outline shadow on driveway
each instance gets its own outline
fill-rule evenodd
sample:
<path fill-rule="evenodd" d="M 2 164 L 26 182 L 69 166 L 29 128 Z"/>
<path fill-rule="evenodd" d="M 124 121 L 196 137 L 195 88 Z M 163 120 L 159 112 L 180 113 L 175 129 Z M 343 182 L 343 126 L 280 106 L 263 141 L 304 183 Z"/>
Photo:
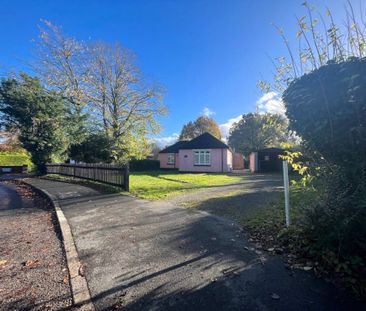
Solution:
<path fill-rule="evenodd" d="M 332 286 L 316 278 L 310 272 L 286 270 L 279 257 L 268 257 L 264 254 L 249 250 L 250 245 L 240 228 L 230 221 L 207 213 L 181 208 L 167 201 L 151 201 L 141 200 L 128 196 L 104 195 L 86 187 L 51 181 L 44 181 L 33 179 L 32 183 L 46 189 L 59 198 L 61 207 L 71 227 L 80 258 L 86 265 L 86 277 L 97 310 L 113 310 L 120 308 L 124 310 L 333 310 L 361 309 Z M 279 299 L 270 298 L 273 293 L 279 295 Z M 239 199 L 244 200 L 249 197 L 244 196 Z"/>

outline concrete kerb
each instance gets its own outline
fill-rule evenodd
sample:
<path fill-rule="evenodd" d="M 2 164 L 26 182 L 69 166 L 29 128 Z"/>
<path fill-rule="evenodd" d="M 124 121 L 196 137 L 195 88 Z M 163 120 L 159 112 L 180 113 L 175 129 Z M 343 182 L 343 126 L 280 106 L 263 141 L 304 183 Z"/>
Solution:
<path fill-rule="evenodd" d="M 86 279 L 82 272 L 83 268 L 79 258 L 69 224 L 61 208 L 57 198 L 44 189 L 36 187 L 30 182 L 23 179 L 22 181 L 36 190 L 41 192 L 49 198 L 55 208 L 57 219 L 59 223 L 62 235 L 63 241 L 70 278 L 73 303 L 81 311 L 95 311 Z"/>

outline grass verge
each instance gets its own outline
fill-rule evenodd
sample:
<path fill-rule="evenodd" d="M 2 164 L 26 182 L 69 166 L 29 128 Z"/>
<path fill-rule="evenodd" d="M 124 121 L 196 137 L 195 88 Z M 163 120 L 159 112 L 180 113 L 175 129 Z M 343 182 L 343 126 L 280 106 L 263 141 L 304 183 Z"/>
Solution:
<path fill-rule="evenodd" d="M 296 185 L 291 186 L 290 197 L 290 206 L 291 226 L 286 229 L 285 224 L 284 199 L 281 199 L 276 202 L 270 204 L 260 210 L 246 221 L 244 227 L 249 233 L 252 241 L 264 249 L 275 253 L 282 254 L 289 268 L 293 268 L 313 271 L 315 275 L 335 284 L 348 290 L 358 299 L 365 301 L 366 285 L 366 281 L 362 275 L 365 275 L 365 267 L 362 263 L 362 259 L 355 257 L 342 258 L 334 252 L 326 248 L 320 249 L 313 247 L 316 241 L 308 234 L 312 230 L 309 219 L 309 210 L 313 209 L 316 202 L 321 200 L 321 194 L 314 189 L 308 189 Z M 323 237 L 317 237 L 321 240 Z"/>
<path fill-rule="evenodd" d="M 55 174 L 48 174 L 45 176 L 41 178 L 43 178 L 58 181 L 76 184 L 86 186 L 101 192 L 104 193 L 110 194 L 115 193 L 127 194 L 127 192 L 123 191 L 121 188 L 114 186 L 95 181 L 77 178 L 76 178 L 69 176 L 63 176 Z"/>
<path fill-rule="evenodd" d="M 282 195 L 281 198 L 269 203 L 265 207 L 258 210 L 258 212 L 248 219 L 246 223 L 246 227 L 255 232 L 262 231 L 269 231 L 274 233 L 272 234 L 279 234 L 285 227 L 285 205 L 284 198 Z M 300 221 L 308 204 L 310 204 L 316 194 L 315 190 L 304 191 L 300 186 L 290 186 L 290 217 L 293 224 Z"/>

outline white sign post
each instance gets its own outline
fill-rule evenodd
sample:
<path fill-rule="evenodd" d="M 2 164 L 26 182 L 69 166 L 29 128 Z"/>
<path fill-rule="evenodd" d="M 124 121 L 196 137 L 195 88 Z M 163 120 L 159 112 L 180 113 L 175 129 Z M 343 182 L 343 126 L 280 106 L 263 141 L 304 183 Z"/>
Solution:
<path fill-rule="evenodd" d="M 288 163 L 287 161 L 283 161 L 283 175 L 284 183 L 285 201 L 285 208 L 286 224 L 287 228 L 291 224 L 290 217 L 289 208 L 290 210 L 289 201 L 289 187 L 288 168 Z"/>

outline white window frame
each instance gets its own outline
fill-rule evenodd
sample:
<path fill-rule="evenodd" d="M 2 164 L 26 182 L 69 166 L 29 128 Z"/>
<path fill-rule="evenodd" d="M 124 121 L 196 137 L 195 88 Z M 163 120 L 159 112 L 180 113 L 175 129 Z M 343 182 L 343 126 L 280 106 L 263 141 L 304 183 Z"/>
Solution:
<path fill-rule="evenodd" d="M 168 153 L 167 156 L 167 164 L 170 165 L 174 165 L 175 163 L 175 153 Z"/>
<path fill-rule="evenodd" d="M 197 149 L 193 150 L 194 161 L 194 165 L 197 166 L 211 166 L 211 150 L 205 149 Z M 198 158 L 196 158 L 196 156 L 198 153 Z"/>

